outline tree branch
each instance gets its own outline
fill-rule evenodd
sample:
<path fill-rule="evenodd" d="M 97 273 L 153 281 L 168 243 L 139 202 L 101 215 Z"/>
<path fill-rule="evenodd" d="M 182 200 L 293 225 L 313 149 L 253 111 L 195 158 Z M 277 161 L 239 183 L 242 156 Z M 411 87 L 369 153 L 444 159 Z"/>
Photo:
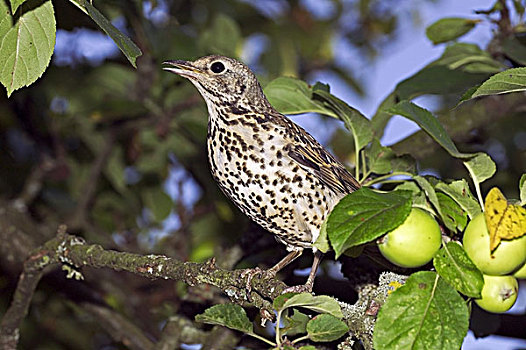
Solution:
<path fill-rule="evenodd" d="M 84 310 L 88 312 L 97 319 L 99 323 L 107 333 L 111 335 L 112 339 L 122 342 L 126 347 L 132 350 L 154 350 L 154 343 L 143 333 L 141 329 L 136 326 L 120 314 L 107 307 L 102 306 L 89 303 L 82 303 L 81 305 Z"/>
<path fill-rule="evenodd" d="M 242 273 L 246 270 L 228 270 L 217 267 L 214 259 L 201 263 L 184 262 L 159 255 L 142 255 L 103 249 L 100 245 L 89 245 L 80 237 L 66 234 L 66 228 L 62 225 L 59 229 L 56 237 L 48 241 L 41 247 L 33 251 L 24 265 L 24 270 L 20 276 L 15 294 L 11 304 L 0 324 L 0 345 L 7 349 L 15 348 L 18 341 L 20 324 L 27 314 L 34 291 L 46 267 L 59 264 L 63 264 L 63 269 L 69 272 L 67 277 L 81 279 L 82 275 L 75 269 L 85 266 L 97 268 L 109 268 L 119 271 L 126 271 L 152 279 L 169 279 L 181 281 L 191 286 L 199 284 L 207 284 L 218 287 L 236 303 L 250 304 L 271 314 L 272 307 L 269 301 L 282 293 L 286 286 L 283 282 L 276 279 L 262 278 L 255 277 L 250 279 L 250 291 L 247 291 L 248 275 Z"/>
<path fill-rule="evenodd" d="M 155 350 L 169 350 L 179 348 L 181 343 L 194 344 L 203 343 L 210 334 L 202 330 L 197 329 L 191 321 L 179 315 L 175 315 L 170 318 L 163 329 L 161 337 L 159 341 L 155 346 Z"/>
<path fill-rule="evenodd" d="M 57 240 L 57 237 L 44 245 L 43 247 L 32 252 L 24 264 L 24 269 L 19 278 L 17 286 L 10 306 L 4 315 L 0 324 L 0 347 L 3 349 L 16 349 L 19 337 L 19 328 L 28 311 L 34 292 L 44 272 L 44 268 L 54 263 L 54 256 L 53 252 L 49 250 L 49 246 L 53 246 L 52 242 Z M 60 227 L 58 237 L 65 235 L 65 227 Z"/>
<path fill-rule="evenodd" d="M 365 350 L 374 350 L 373 345 L 373 333 L 378 311 L 385 302 L 389 293 L 405 282 L 407 276 L 396 274 L 392 272 L 385 272 L 380 275 L 377 284 L 367 283 L 356 286 L 358 293 L 358 300 L 353 305 L 340 302 L 345 321 L 349 327 L 351 336 L 341 344 L 352 346 L 356 338 L 360 340 Z"/>
<path fill-rule="evenodd" d="M 17 198 L 13 200 L 13 205 L 17 210 L 22 211 L 26 211 L 28 207 L 39 194 L 43 184 L 44 178 L 47 172 L 48 172 L 55 167 L 55 160 L 48 156 L 44 153 L 42 153 L 40 162 L 37 163 L 30 172 L 26 180 L 25 181 L 24 186 Z"/>
<path fill-rule="evenodd" d="M 234 349 L 239 340 L 239 339 L 233 331 L 225 327 L 219 326 L 215 326 L 210 332 L 206 340 L 203 344 L 201 350 L 215 350 L 230 349 Z"/>

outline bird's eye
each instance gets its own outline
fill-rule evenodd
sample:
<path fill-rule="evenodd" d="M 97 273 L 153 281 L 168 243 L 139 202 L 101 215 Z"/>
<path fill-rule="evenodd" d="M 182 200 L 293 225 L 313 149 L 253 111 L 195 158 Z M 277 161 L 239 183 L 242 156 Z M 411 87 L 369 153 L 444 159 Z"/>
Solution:
<path fill-rule="evenodd" d="M 224 71 L 225 69 L 225 68 L 224 64 L 218 61 L 217 61 L 213 63 L 212 63 L 210 67 L 210 68 L 214 73 L 218 74 Z"/>

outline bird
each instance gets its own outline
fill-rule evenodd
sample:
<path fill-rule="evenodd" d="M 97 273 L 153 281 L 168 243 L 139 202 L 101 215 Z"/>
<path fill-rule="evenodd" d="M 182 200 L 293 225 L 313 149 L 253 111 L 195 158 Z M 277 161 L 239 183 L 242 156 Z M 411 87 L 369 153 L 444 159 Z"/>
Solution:
<path fill-rule="evenodd" d="M 212 55 L 199 58 L 193 61 L 171 60 L 163 62 L 163 69 L 188 79 L 197 89 L 206 103 L 208 111 L 207 138 L 207 150 L 209 166 L 213 177 L 225 195 L 249 218 L 274 235 L 278 242 L 284 243 L 289 254 L 263 273 L 274 278 L 279 271 L 301 255 L 304 249 L 312 249 L 314 253 L 313 263 L 306 284 L 287 288 L 287 292 L 312 292 L 315 276 L 323 254 L 313 246 L 320 233 L 322 224 L 336 204 L 347 194 L 360 188 L 360 184 L 339 160 L 305 130 L 273 107 L 267 99 L 255 74 L 243 62 L 224 56 Z"/>

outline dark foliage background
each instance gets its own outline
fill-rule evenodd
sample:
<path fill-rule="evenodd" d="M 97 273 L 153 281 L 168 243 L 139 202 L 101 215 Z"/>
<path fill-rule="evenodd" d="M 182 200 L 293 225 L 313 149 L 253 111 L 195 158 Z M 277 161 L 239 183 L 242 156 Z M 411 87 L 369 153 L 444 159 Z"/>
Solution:
<path fill-rule="evenodd" d="M 0 310 L 7 309 L 23 262 L 29 251 L 53 236 L 59 224 L 68 224 L 68 230 L 106 248 L 130 252 L 163 254 L 183 260 L 202 261 L 212 256 L 229 267 L 271 266 L 285 253 L 284 248 L 235 209 L 217 188 L 208 171 L 205 146 L 207 115 L 204 103 L 191 84 L 161 70 L 161 62 L 167 59 L 193 59 L 212 52 L 245 59 L 257 72 L 263 84 L 283 74 L 307 80 L 320 71 L 333 73 L 359 94 L 364 93 L 358 67 L 341 63 L 332 41 L 338 37 L 368 62 L 381 58 L 397 36 L 400 23 L 418 18 L 419 9 L 415 1 L 402 12 L 388 0 L 329 1 L 332 10 L 327 17 L 320 17 L 295 1 L 94 1 L 94 5 L 127 32 L 143 51 L 135 71 L 118 52 L 99 62 L 80 54 L 75 38 L 35 84 L 0 99 L 0 203 L 2 208 L 0 250 Z M 51 270 L 40 283 L 21 333 L 21 349 L 123 349 L 127 347 L 106 325 L 117 317 L 99 314 L 95 306 L 107 306 L 139 328 L 146 339 L 157 340 L 168 317 L 177 315 L 190 320 L 209 305 L 228 299 L 206 286 L 191 287 L 169 281 L 150 281 L 130 274 L 107 270 L 84 269 L 85 281 L 66 280 L 64 272 Z M 482 187 L 486 189 L 497 184 L 509 197 L 518 197 L 517 180 L 526 168 L 526 124 L 524 120 L 524 95 L 516 94 L 486 98 L 452 108 L 463 91 L 441 92 L 437 112 L 460 150 L 489 152 L 500 171 Z M 420 169 L 432 169 L 446 179 L 467 177 L 462 164 L 451 159 L 421 132 L 392 146 L 398 153 L 409 153 L 418 160 Z M 359 274 L 380 272 L 384 267 L 363 256 L 361 259 L 342 258 L 342 272 L 349 280 L 336 280 L 327 272 L 318 277 L 314 291 L 353 302 L 352 286 Z M 523 25 L 512 26 L 495 13 L 494 37 L 486 51 L 507 66 L 521 66 L 526 60 L 511 59 L 502 46 L 503 40 L 524 31 Z M 78 28 L 99 31 L 98 27 L 68 2 L 54 1 L 58 28 L 79 34 Z M 352 144 L 349 134 L 339 130 L 330 135 L 328 144 L 342 160 L 352 167 Z M 492 328 L 479 333 L 497 333 L 525 338 L 524 330 L 505 317 L 483 315 L 493 319 Z M 293 275 L 293 269 L 310 265 L 310 252 L 279 275 L 288 285 L 302 282 L 305 277 Z M 334 120 L 319 119 L 320 127 L 332 132 Z M 248 38 L 264 46 L 243 47 Z M 378 137 L 388 120 L 379 118 Z M 330 264 L 321 267 L 328 271 Z"/>

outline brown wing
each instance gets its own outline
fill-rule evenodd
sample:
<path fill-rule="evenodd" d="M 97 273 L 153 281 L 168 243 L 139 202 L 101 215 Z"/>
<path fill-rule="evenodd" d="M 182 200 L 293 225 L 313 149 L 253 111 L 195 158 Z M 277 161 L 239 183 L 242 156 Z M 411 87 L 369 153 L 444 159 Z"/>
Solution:
<path fill-rule="evenodd" d="M 288 149 L 288 155 L 302 167 L 316 175 L 322 183 L 332 190 L 342 194 L 346 194 L 356 190 L 361 187 L 358 182 L 343 165 L 309 134 L 302 128 L 288 120 L 289 126 L 294 137 L 291 138 L 291 143 Z"/>
<path fill-rule="evenodd" d="M 304 168 L 306 168 L 317 176 L 322 183 L 332 190 L 344 194 L 349 193 L 358 189 L 360 185 L 352 175 L 348 172 L 346 168 L 331 155 L 322 147 L 309 147 L 307 148 L 303 145 L 293 145 L 289 150 L 289 156 Z"/>

